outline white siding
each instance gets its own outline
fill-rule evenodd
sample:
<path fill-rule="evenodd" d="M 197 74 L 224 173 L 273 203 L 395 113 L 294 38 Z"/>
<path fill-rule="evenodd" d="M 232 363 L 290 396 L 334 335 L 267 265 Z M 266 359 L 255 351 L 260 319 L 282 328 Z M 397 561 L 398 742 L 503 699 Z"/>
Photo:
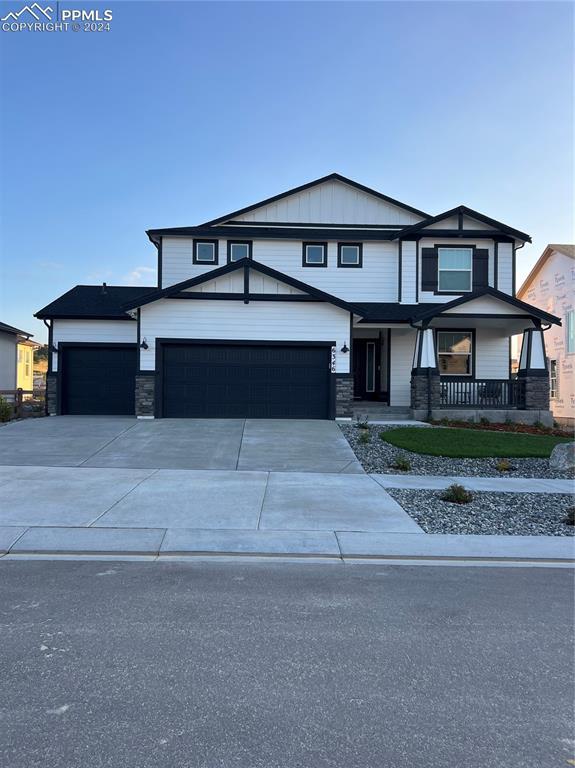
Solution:
<path fill-rule="evenodd" d="M 416 337 L 416 331 L 411 328 L 391 328 L 391 337 L 390 362 L 391 367 L 390 376 L 390 406 L 410 406 L 411 371 L 412 367 Z"/>
<path fill-rule="evenodd" d="M 508 379 L 509 375 L 509 337 L 502 335 L 501 331 L 496 328 L 485 328 L 477 327 L 475 337 L 476 348 L 475 355 L 476 368 L 475 373 L 476 378 Z"/>
<path fill-rule="evenodd" d="M 416 304 L 416 265 L 418 246 L 417 241 L 405 241 L 402 245 L 402 261 L 401 303 L 412 304 Z"/>
<path fill-rule="evenodd" d="M 273 222 L 359 224 L 404 225 L 417 223 L 422 217 L 339 181 L 328 181 L 309 189 L 288 196 L 268 205 L 263 206 L 235 218 L 234 221 L 252 221 Z"/>
<path fill-rule="evenodd" d="M 513 291 L 513 244 L 500 242 L 498 246 L 498 280 L 497 289 L 503 292 L 512 295 Z"/>
<path fill-rule="evenodd" d="M 462 313 L 495 314 L 503 314 L 513 316 L 524 314 L 523 310 L 519 309 L 496 298 L 491 296 L 484 296 L 467 302 L 463 307 L 462 305 L 446 310 L 443 314 L 445 315 Z"/>
<path fill-rule="evenodd" d="M 16 365 L 17 355 L 17 336 L 13 334 L 9 334 L 0 332 L 0 389 L 15 389 L 17 382 L 17 369 Z"/>
<path fill-rule="evenodd" d="M 200 292 L 209 293 L 213 292 L 224 293 L 243 293 L 244 285 L 244 277 L 243 268 L 211 281 L 202 284 L 185 290 L 184 292 Z M 293 295 L 304 295 L 304 292 L 298 290 L 282 282 L 276 280 L 254 270 L 250 270 L 249 277 L 250 292 L 273 295 L 279 294 L 284 295 L 288 294 Z"/>
<path fill-rule="evenodd" d="M 128 320 L 53 320 L 53 344 L 57 347 L 59 342 L 115 343 L 137 343 L 137 322 Z M 52 358 L 53 372 L 58 370 L 58 355 L 53 353 Z"/>
<path fill-rule="evenodd" d="M 326 303 L 303 303 L 253 301 L 246 305 L 240 301 L 213 300 L 189 301 L 164 299 L 145 306 L 141 309 L 141 335 L 146 337 L 150 349 L 140 351 L 140 365 L 143 370 L 155 370 L 156 338 L 293 341 L 335 341 L 337 350 L 336 369 L 337 373 L 348 373 L 350 356 L 340 351 L 344 343 L 350 347 L 350 316 L 348 312 Z"/>
<path fill-rule="evenodd" d="M 425 292 L 421 290 L 421 253 L 423 248 L 432 247 L 436 244 L 445 244 L 446 240 L 442 239 L 437 240 L 430 238 L 420 240 L 419 257 L 419 303 L 425 303 L 430 302 L 445 303 L 453 300 L 458 297 L 455 295 L 436 295 L 432 292 Z M 488 279 L 492 285 L 493 274 L 494 244 L 492 240 L 486 239 L 458 239 L 449 242 L 451 244 L 464 247 L 464 246 L 475 245 L 479 248 L 488 250 Z"/>
<path fill-rule="evenodd" d="M 392 302 L 397 300 L 398 271 L 398 246 L 396 242 L 366 242 L 363 246 L 363 265 L 362 269 L 337 267 L 337 242 L 328 242 L 328 264 L 327 268 L 302 266 L 302 241 L 288 240 L 253 240 L 253 256 L 255 260 L 340 298 L 350 301 L 371 301 Z M 192 265 L 192 254 L 193 240 L 189 238 L 163 238 L 163 274 L 162 283 L 164 287 L 205 273 L 215 266 Z M 220 240 L 220 267 L 225 263 L 226 241 Z"/>

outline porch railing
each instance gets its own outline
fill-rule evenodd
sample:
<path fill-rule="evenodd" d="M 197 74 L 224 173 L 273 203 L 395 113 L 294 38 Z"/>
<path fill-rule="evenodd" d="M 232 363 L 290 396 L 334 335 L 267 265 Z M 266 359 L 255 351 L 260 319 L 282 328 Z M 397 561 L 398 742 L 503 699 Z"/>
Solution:
<path fill-rule="evenodd" d="M 451 407 L 495 409 L 505 408 L 512 409 L 520 409 L 525 407 L 525 381 L 521 379 L 489 379 L 485 380 L 462 381 L 458 380 L 440 382 L 440 407 L 444 408 Z"/>

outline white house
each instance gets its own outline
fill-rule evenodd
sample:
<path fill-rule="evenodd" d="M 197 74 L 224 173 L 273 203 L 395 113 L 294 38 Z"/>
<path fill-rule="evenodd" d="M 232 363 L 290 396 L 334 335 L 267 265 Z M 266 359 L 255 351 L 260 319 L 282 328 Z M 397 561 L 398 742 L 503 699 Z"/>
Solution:
<path fill-rule="evenodd" d="M 489 418 L 545 419 L 549 417 L 546 362 L 541 328 L 560 321 L 552 314 L 515 298 L 515 255 L 530 236 L 464 206 L 434 216 L 337 174 L 333 174 L 196 226 L 148 230 L 147 235 L 158 251 L 158 283 L 150 287 L 77 286 L 37 313 L 50 328 L 49 412 L 75 414 L 136 414 L 141 417 L 226 417 L 319 418 L 350 417 L 354 401 L 376 400 L 392 408 L 411 408 L 412 415 L 476 415 L 479 410 Z M 510 378 L 510 337 L 525 332 L 525 353 L 518 379 Z"/>
<path fill-rule="evenodd" d="M 552 325 L 545 332 L 545 339 L 548 361 L 550 384 L 550 406 L 554 419 L 561 423 L 573 426 L 575 422 L 575 247 L 571 244 L 551 244 L 545 249 L 519 290 L 518 297 L 561 318 L 562 326 Z"/>

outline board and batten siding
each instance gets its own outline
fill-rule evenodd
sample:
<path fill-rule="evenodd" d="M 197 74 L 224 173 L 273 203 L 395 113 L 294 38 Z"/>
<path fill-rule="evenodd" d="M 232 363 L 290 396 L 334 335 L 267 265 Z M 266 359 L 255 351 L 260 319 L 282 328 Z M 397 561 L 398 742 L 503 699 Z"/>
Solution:
<path fill-rule="evenodd" d="M 342 182 L 335 180 L 325 182 L 314 187 L 293 194 L 235 217 L 229 221 L 242 221 L 306 223 L 346 224 L 397 225 L 403 226 L 419 222 L 423 217 Z"/>
<path fill-rule="evenodd" d="M 60 342 L 75 342 L 98 343 L 104 344 L 109 343 L 137 343 L 137 321 L 129 320 L 53 320 L 53 344 L 57 347 Z M 52 369 L 55 373 L 58 369 L 58 354 L 52 353 Z"/>
<path fill-rule="evenodd" d="M 390 302 L 397 301 L 398 271 L 398 247 L 396 242 L 364 242 L 363 247 L 363 268 L 343 268 L 337 266 L 337 241 L 328 242 L 328 267 L 302 267 L 302 241 L 292 240 L 253 240 L 253 259 L 263 264 L 347 301 L 373 301 Z M 167 238 L 163 239 L 162 256 L 162 286 L 166 287 L 203 274 L 217 267 L 213 265 L 197 265 L 192 264 L 193 242 L 191 238 Z M 219 267 L 226 264 L 226 240 L 219 240 Z"/>
<path fill-rule="evenodd" d="M 143 307 L 141 311 L 141 335 L 146 338 L 149 348 L 140 352 L 140 366 L 142 370 L 155 370 L 156 338 L 167 338 L 262 341 L 333 341 L 336 345 L 336 373 L 349 373 L 350 354 L 340 352 L 344 344 L 350 348 L 350 314 L 344 310 L 324 302 L 295 303 L 285 302 L 253 301 L 248 304 L 235 300 L 206 300 L 202 301 L 163 299 Z"/>

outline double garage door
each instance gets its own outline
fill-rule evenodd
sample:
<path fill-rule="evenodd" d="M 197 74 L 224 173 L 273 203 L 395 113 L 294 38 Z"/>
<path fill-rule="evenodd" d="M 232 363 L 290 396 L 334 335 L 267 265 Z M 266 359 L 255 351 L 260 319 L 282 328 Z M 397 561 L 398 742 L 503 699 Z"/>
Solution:
<path fill-rule="evenodd" d="M 301 418 L 323 419 L 330 418 L 331 386 L 331 351 L 328 345 L 314 345 L 202 343 L 168 343 L 161 345 L 160 366 L 157 378 L 159 415 L 168 418 Z M 134 414 L 134 379 L 137 368 L 137 350 L 133 347 L 86 347 L 69 347 L 64 351 L 62 371 L 62 412 L 72 414 Z"/>

